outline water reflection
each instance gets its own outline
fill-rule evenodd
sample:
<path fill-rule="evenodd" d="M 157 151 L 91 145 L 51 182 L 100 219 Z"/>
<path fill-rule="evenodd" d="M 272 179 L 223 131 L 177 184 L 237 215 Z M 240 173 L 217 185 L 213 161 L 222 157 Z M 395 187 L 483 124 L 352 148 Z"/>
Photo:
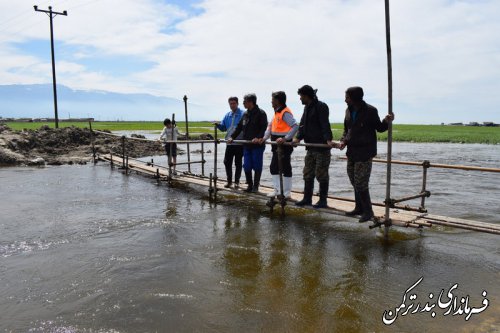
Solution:
<path fill-rule="evenodd" d="M 498 282 L 500 265 L 497 236 L 472 233 L 450 233 L 397 229 L 391 229 L 389 241 L 385 241 L 380 232 L 330 216 L 291 210 L 284 219 L 278 214 L 270 215 L 264 203 L 226 196 L 216 205 L 208 202 L 205 189 L 156 187 L 153 180 L 122 175 L 100 166 L 73 169 L 63 168 L 44 170 L 44 178 L 37 171 L 24 174 L 25 182 L 20 190 L 13 177 L 2 177 L 2 214 L 0 240 L 0 328 L 15 331 L 26 331 L 39 325 L 42 331 L 57 331 L 62 327 L 75 327 L 74 331 L 146 331 L 289 332 L 338 332 L 437 331 L 443 328 L 453 331 L 494 331 L 500 324 L 495 315 L 500 301 Z M 492 307 L 470 322 L 455 318 L 434 318 L 414 315 L 402 318 L 391 327 L 385 327 L 381 320 L 384 310 L 397 306 L 405 289 L 422 276 L 426 277 L 421 290 L 436 292 L 458 282 L 464 292 L 479 296 L 483 289 L 488 291 Z M 79 190 L 52 197 L 39 196 L 39 190 L 44 182 L 58 182 L 63 189 L 77 186 Z M 37 200 L 19 201 L 24 195 Z M 56 203 L 58 210 L 45 209 Z M 43 326 L 40 322 L 56 323 Z"/>

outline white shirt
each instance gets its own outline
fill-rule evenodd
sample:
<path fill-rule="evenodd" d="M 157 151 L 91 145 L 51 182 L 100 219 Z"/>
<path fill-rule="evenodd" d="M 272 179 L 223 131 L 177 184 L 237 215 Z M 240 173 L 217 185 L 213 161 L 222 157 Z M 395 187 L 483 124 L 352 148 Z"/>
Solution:
<path fill-rule="evenodd" d="M 179 134 L 177 127 L 173 127 L 169 128 L 165 127 L 164 128 L 159 138 L 159 140 L 168 141 L 177 141 L 177 138 Z M 173 131 L 173 139 L 172 136 L 172 129 Z"/>

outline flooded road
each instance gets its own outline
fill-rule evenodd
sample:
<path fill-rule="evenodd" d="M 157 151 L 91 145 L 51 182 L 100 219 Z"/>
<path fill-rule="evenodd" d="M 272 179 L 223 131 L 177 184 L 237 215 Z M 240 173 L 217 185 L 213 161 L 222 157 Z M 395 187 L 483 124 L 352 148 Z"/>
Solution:
<path fill-rule="evenodd" d="M 102 163 L 98 165 L 0 169 L 0 330 L 8 332 L 375 332 L 451 331 L 456 332 L 496 332 L 500 330 L 500 236 L 441 228 L 422 231 L 392 228 L 389 241 L 384 240 L 381 233 L 353 220 L 292 209 L 284 219 L 269 214 L 264 202 L 226 196 L 217 205 L 208 203 L 206 189 L 180 186 L 173 188 L 136 175 L 126 176 Z M 426 204 L 433 213 L 500 223 L 500 175 L 430 169 L 428 188 L 432 193 Z M 480 145 L 396 144 L 394 159 L 500 167 L 500 147 Z M 406 290 L 422 277 L 422 281 L 407 296 L 406 303 L 435 304 L 441 289 L 446 295 L 455 283 L 458 303 L 467 296 L 471 308 L 480 309 L 487 298 L 488 307 L 466 320 L 466 314 L 444 315 L 446 309 L 434 308 L 435 317 L 430 312 L 401 315 L 389 326 L 383 323 L 384 311 L 395 311 L 401 305 Z M 394 197 L 420 192 L 421 168 L 393 166 Z M 345 175 L 345 162 L 334 159 L 330 172 L 332 195 L 353 196 Z M 385 165 L 376 165 L 371 182 L 374 201 L 382 201 L 385 191 Z M 294 152 L 294 188 L 300 189 L 302 150 Z M 207 154 L 207 173 L 214 156 Z M 384 147 L 381 143 L 378 156 L 384 157 Z M 410 294 L 418 295 L 416 300 L 408 301 Z M 219 176 L 225 175 L 220 163 Z M 219 161 L 225 146 L 220 146 Z"/>

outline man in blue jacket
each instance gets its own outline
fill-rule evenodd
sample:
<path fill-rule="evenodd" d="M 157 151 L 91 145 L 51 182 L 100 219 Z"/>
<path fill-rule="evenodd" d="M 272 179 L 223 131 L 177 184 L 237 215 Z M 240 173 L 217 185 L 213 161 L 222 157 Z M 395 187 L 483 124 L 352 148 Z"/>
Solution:
<path fill-rule="evenodd" d="M 227 182 L 224 187 L 228 188 L 232 186 L 232 166 L 234 158 L 235 167 L 234 184 L 235 187 L 239 187 L 239 185 L 242 169 L 243 149 L 243 145 L 236 143 L 227 143 L 225 152 L 224 161 L 227 179 Z M 220 123 L 215 123 L 218 129 L 226 133 L 225 139 L 230 138 L 241 118 L 244 112 L 238 107 L 238 97 L 229 97 L 228 101 L 230 110 L 224 117 Z M 234 140 L 240 140 L 244 137 L 242 133 Z"/>

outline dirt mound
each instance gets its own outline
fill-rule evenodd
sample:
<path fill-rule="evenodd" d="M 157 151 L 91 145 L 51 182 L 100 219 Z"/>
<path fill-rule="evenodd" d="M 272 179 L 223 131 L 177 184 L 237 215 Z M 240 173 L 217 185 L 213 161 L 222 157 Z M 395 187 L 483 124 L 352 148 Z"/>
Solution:
<path fill-rule="evenodd" d="M 51 165 L 70 164 L 84 164 L 92 159 L 91 134 L 90 130 L 86 128 L 69 127 L 54 129 L 47 126 L 43 126 L 37 130 L 14 131 L 4 124 L 0 124 L 0 165 L 40 165 L 47 164 Z M 156 142 L 132 140 L 125 140 L 125 153 L 131 157 L 137 157 L 163 154 L 163 147 Z M 122 143 L 121 138 L 95 132 L 95 143 L 96 152 L 102 154 L 111 152 L 117 154 L 122 154 Z"/>

